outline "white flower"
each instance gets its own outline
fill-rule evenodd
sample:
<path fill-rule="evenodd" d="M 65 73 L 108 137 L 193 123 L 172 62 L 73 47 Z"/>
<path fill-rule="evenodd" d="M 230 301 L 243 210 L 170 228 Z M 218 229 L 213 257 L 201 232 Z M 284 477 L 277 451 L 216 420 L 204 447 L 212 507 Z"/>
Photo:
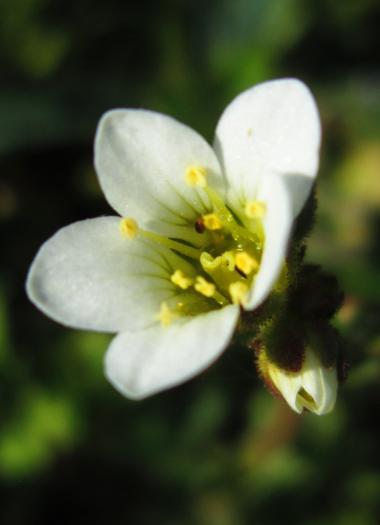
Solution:
<path fill-rule="evenodd" d="M 105 358 L 105 374 L 115 387 L 130 398 L 140 399 L 185 381 L 203 370 L 219 357 L 229 343 L 238 319 L 240 307 L 251 311 L 264 301 L 277 279 L 283 265 L 293 221 L 307 198 L 317 170 L 320 139 L 320 123 L 314 99 L 304 84 L 294 78 L 263 83 L 241 94 L 228 106 L 217 125 L 213 149 L 194 131 L 170 117 L 144 110 L 116 110 L 106 113 L 100 121 L 95 141 L 95 163 L 100 183 L 108 201 L 121 217 L 102 217 L 78 222 L 60 230 L 42 246 L 31 267 L 27 282 L 28 296 L 43 312 L 62 324 L 78 328 L 118 333 L 111 343 Z"/>
<path fill-rule="evenodd" d="M 318 415 L 323 415 L 329 413 L 334 407 L 337 394 L 338 383 L 336 367 L 332 366 L 328 368 L 323 366 L 316 354 L 313 350 L 307 346 L 301 369 L 297 372 L 288 372 L 276 366 L 275 364 L 268 362 L 263 370 L 264 379 L 269 380 L 275 388 L 284 398 L 292 409 L 298 413 L 302 413 L 304 408 Z"/>

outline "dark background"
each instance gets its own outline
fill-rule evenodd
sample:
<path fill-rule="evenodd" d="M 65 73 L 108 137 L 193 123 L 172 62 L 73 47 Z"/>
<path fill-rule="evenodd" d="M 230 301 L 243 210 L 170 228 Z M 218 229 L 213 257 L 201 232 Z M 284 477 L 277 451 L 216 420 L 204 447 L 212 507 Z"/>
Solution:
<path fill-rule="evenodd" d="M 379 49 L 380 6 L 378 0 L 292 0 L 180 1 L 0 0 L 0 223 L 1 241 L 0 312 L 0 525 L 110 524 L 219 525 L 274 525 L 285 523 L 308 525 L 378 525 L 380 518 L 379 432 L 377 426 L 380 403 L 380 269 L 380 95 Z M 335 411 L 328 416 L 294 415 L 284 404 L 271 398 L 257 379 L 251 353 L 233 347 L 208 372 L 177 388 L 137 404 L 121 397 L 102 377 L 102 359 L 110 337 L 66 329 L 46 318 L 27 301 L 23 287 L 28 267 L 40 244 L 60 227 L 81 219 L 111 213 L 98 187 L 92 161 L 92 142 L 97 121 L 104 110 L 117 107 L 142 107 L 167 113 L 188 124 L 212 140 L 214 126 L 225 105 L 242 90 L 267 79 L 293 76 L 303 79 L 314 92 L 320 109 L 324 132 L 320 174 L 318 222 L 309 244 L 308 258 L 336 274 L 347 295 L 336 321 L 346 339 L 352 368 L 349 379 L 341 389 Z"/>

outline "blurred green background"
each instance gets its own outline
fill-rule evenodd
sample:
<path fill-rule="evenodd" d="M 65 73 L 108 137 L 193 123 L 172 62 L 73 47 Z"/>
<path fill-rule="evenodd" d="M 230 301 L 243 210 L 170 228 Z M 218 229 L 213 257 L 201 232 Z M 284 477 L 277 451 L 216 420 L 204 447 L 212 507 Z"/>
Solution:
<path fill-rule="evenodd" d="M 0 525 L 112 524 L 217 525 L 276 525 L 282 523 L 309 525 L 377 525 L 380 521 L 379 432 L 376 425 L 380 406 L 380 70 L 380 5 L 378 0 L 220 0 L 107 0 L 0 0 L 0 212 L 1 250 L 0 302 Z M 183 386 L 138 403 L 123 399 L 103 378 L 102 359 L 110 337 L 66 329 L 46 318 L 27 301 L 23 287 L 27 269 L 40 244 L 62 226 L 81 219 L 111 213 L 98 187 L 92 163 L 92 142 L 97 121 L 104 110 L 117 107 L 143 107 L 171 114 L 212 140 L 214 126 L 225 105 L 242 90 L 265 79 L 298 76 L 312 88 L 320 108 L 324 131 L 320 177 L 318 222 L 309 244 L 308 258 L 335 272 L 348 296 L 336 321 L 347 341 L 351 364 L 350 378 L 341 389 L 335 412 L 325 417 L 294 415 L 284 404 L 271 398 L 257 379 L 251 353 L 232 347 L 213 368 Z"/>

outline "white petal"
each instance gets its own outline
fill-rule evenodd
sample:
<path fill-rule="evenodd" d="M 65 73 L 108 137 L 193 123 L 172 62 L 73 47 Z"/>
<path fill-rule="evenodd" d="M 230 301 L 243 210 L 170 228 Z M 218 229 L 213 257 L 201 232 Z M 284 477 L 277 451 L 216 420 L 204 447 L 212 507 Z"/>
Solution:
<path fill-rule="evenodd" d="M 302 386 L 307 393 L 311 396 L 316 406 L 318 407 L 322 404 L 324 395 L 323 390 L 323 370 L 321 366 L 320 362 L 315 355 L 315 353 L 310 351 L 310 349 L 306 349 L 305 361 L 302 368 Z"/>
<path fill-rule="evenodd" d="M 154 112 L 142 110 L 113 110 L 103 116 L 98 127 L 95 143 L 95 164 L 101 185 L 108 201 L 114 209 L 123 216 L 133 216 L 147 227 L 162 231 L 170 235 L 178 237 L 175 228 L 190 224 L 193 231 L 194 219 L 205 211 L 204 200 L 197 189 L 189 187 L 185 181 L 186 169 L 190 166 L 202 166 L 208 170 L 210 183 L 220 186 L 223 182 L 218 161 L 213 150 L 205 140 L 193 130 L 170 117 Z"/>
<path fill-rule="evenodd" d="M 292 228 L 292 212 L 288 189 L 281 176 L 268 175 L 262 182 L 257 195 L 259 200 L 265 202 L 267 210 L 263 222 L 265 236 L 264 249 L 259 271 L 253 284 L 247 304 L 245 308 L 251 311 L 258 306 L 264 301 L 271 291 L 280 274 L 285 261 L 289 239 Z"/>
<path fill-rule="evenodd" d="M 215 149 L 230 185 L 233 189 L 229 200 L 235 203 L 242 191 L 248 199 L 253 198 L 257 181 L 271 173 L 281 174 L 287 181 L 293 197 L 293 214 L 298 214 L 308 195 L 318 168 L 318 157 L 320 142 L 320 123 L 317 108 L 314 99 L 309 90 L 303 83 L 295 79 L 281 79 L 260 84 L 242 93 L 226 108 L 217 126 L 215 141 Z"/>
<path fill-rule="evenodd" d="M 314 400 L 316 407 L 313 412 L 319 415 L 325 414 L 331 411 L 335 404 L 338 385 L 336 369 L 333 367 L 328 369 L 322 366 L 322 365 L 315 353 L 312 349 L 307 348 L 302 373 L 302 385 L 304 389 Z"/>
<path fill-rule="evenodd" d="M 298 393 L 302 385 L 302 378 L 301 374 L 296 374 L 288 373 L 276 367 L 273 367 L 270 376 L 273 382 L 288 404 L 294 411 L 300 414 L 303 412 L 303 405 L 300 404 L 297 398 Z"/>
<path fill-rule="evenodd" d="M 160 249 L 148 242 L 124 239 L 119 232 L 119 217 L 104 217 L 79 222 L 60 230 L 41 247 L 30 269 L 27 281 L 27 291 L 30 298 L 43 312 L 62 324 L 78 328 L 114 332 L 126 329 L 137 329 L 152 323 L 162 301 L 167 299 L 176 293 L 175 289 L 168 278 L 176 266 L 178 258 L 168 250 Z"/>
<path fill-rule="evenodd" d="M 337 372 L 335 368 L 329 368 L 322 371 L 319 373 L 323 373 L 322 394 L 321 402 L 315 414 L 322 415 L 326 414 L 332 411 L 335 405 L 337 396 L 338 386 Z"/>
<path fill-rule="evenodd" d="M 105 373 L 110 382 L 124 395 L 132 399 L 142 399 L 148 396 L 179 384 L 191 378 L 205 369 L 220 356 L 228 344 L 233 333 L 239 313 L 237 306 L 229 306 L 220 310 L 197 316 L 182 323 L 176 321 L 168 327 L 157 325 L 138 332 L 119 334 L 111 344 L 105 358 Z"/>

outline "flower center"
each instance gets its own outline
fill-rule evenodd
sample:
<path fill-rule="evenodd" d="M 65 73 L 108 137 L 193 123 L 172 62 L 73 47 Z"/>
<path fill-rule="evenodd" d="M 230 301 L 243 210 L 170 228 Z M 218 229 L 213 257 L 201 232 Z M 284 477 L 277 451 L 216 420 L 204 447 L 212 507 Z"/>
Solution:
<path fill-rule="evenodd" d="M 243 202 L 240 210 L 232 210 L 218 192 L 208 184 L 206 168 L 199 166 L 188 166 L 185 175 L 185 183 L 204 195 L 205 199 L 209 201 L 209 208 L 205 214 L 194 218 L 194 222 L 189 225 L 199 236 L 203 236 L 202 250 L 194 246 L 185 239 L 174 239 L 140 228 L 134 218 L 123 218 L 120 223 L 120 232 L 126 238 L 133 239 L 139 236 L 169 248 L 184 260 L 184 268 L 173 268 L 173 272 L 169 277 L 170 281 L 178 290 L 175 302 L 167 301 L 162 303 L 159 311 L 156 316 L 163 326 L 168 326 L 174 320 L 183 315 L 192 316 L 231 304 L 245 305 L 248 298 L 248 294 L 260 266 L 264 237 L 262 222 L 266 209 L 265 203 L 258 201 Z"/>

